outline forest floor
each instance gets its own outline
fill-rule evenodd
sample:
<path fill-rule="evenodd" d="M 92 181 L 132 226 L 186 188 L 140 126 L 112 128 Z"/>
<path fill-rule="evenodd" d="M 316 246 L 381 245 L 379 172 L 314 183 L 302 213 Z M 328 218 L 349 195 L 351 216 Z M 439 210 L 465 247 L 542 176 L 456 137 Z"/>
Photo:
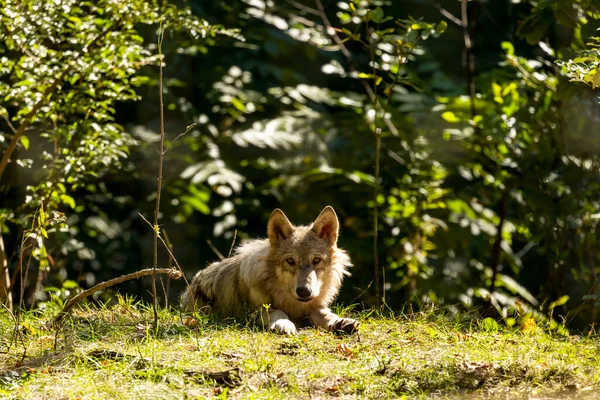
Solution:
<path fill-rule="evenodd" d="M 196 319 L 183 317 L 177 312 L 161 311 L 158 330 L 152 326 L 152 312 L 147 306 L 121 299 L 118 305 L 74 311 L 57 334 L 50 323 L 57 310 L 24 313 L 15 341 L 14 321 L 6 311 L 0 311 L 0 397 L 32 399 L 145 399 L 210 398 L 409 398 L 422 397 L 445 398 L 514 398 L 593 399 L 600 393 L 600 336 L 548 333 L 531 320 L 517 329 L 508 329 L 463 318 L 450 318 L 440 310 L 426 313 L 381 316 L 367 313 L 356 315 L 362 322 L 359 334 L 341 337 L 313 328 L 302 329 L 297 336 L 287 337 L 264 332 L 255 324 L 226 324 L 207 317 Z M 352 315 L 347 309 L 336 311 Z"/>

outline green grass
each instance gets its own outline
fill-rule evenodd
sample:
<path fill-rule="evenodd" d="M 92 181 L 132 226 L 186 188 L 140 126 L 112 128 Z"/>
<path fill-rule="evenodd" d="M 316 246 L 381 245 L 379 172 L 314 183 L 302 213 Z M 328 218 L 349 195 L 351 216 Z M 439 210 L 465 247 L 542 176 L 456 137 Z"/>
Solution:
<path fill-rule="evenodd" d="M 206 317 L 183 324 L 177 312 L 161 311 L 159 329 L 151 326 L 151 311 L 145 306 L 121 300 L 118 305 L 96 309 L 79 310 L 66 319 L 58 336 L 49 323 L 56 310 L 23 315 L 20 339 L 15 344 L 13 319 L 3 311 L 0 315 L 0 398 L 80 399 L 158 399 L 227 397 L 234 398 L 396 398 L 400 397 L 475 398 L 594 398 L 600 391 L 600 341 L 598 336 L 551 335 L 538 328 L 525 333 L 520 329 L 482 329 L 480 323 L 444 316 L 442 311 L 387 317 L 364 313 L 357 316 L 363 321 L 358 335 L 340 337 L 312 328 L 303 329 L 294 338 L 265 333 L 255 324 L 228 324 Z M 27 354 L 21 363 L 24 347 Z"/>

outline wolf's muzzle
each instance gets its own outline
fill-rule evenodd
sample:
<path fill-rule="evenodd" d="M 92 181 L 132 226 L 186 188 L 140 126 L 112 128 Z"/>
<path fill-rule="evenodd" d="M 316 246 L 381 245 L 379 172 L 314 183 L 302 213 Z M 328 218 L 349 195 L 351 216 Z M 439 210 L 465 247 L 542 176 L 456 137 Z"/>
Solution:
<path fill-rule="evenodd" d="M 312 300 L 313 299 L 312 294 L 312 292 L 309 287 L 303 286 L 298 286 L 296 289 L 296 293 L 298 297 L 298 301 L 299 300 L 303 302 L 308 302 Z"/>

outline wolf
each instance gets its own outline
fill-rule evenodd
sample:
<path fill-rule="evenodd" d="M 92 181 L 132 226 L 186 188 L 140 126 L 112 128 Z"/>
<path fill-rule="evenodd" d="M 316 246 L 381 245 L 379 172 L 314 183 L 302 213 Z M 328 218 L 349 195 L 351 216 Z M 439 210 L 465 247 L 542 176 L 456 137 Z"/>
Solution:
<path fill-rule="evenodd" d="M 333 313 L 329 307 L 338 294 L 344 277 L 350 275 L 348 268 L 352 266 L 350 258 L 346 251 L 337 247 L 339 224 L 336 213 L 331 206 L 327 206 L 310 226 L 293 226 L 281 209 L 275 209 L 270 216 L 267 226 L 268 239 L 251 240 L 238 247 L 232 256 L 212 264 L 197 273 L 181 297 L 181 306 L 184 311 L 198 310 L 203 313 L 215 312 L 222 316 L 243 317 L 250 309 L 261 310 L 262 324 L 272 332 L 291 335 L 298 333 L 295 323 L 308 318 L 317 326 L 336 332 L 352 333 L 358 329 L 359 321 L 349 318 L 342 318 Z"/>

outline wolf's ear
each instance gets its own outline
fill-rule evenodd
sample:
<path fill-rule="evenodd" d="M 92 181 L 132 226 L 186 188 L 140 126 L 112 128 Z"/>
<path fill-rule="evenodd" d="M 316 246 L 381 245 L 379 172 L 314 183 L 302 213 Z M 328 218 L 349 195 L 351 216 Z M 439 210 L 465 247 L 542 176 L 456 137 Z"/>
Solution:
<path fill-rule="evenodd" d="M 314 222 L 312 226 L 312 230 L 321 238 L 328 242 L 332 246 L 336 244 L 338 236 L 339 224 L 337 216 L 334 210 L 331 206 L 326 206 Z"/>
<path fill-rule="evenodd" d="M 271 245 L 275 245 L 278 242 L 287 238 L 292 234 L 293 230 L 293 226 L 283 212 L 279 209 L 275 209 L 272 213 L 269 219 L 268 224 L 268 237 Z"/>

